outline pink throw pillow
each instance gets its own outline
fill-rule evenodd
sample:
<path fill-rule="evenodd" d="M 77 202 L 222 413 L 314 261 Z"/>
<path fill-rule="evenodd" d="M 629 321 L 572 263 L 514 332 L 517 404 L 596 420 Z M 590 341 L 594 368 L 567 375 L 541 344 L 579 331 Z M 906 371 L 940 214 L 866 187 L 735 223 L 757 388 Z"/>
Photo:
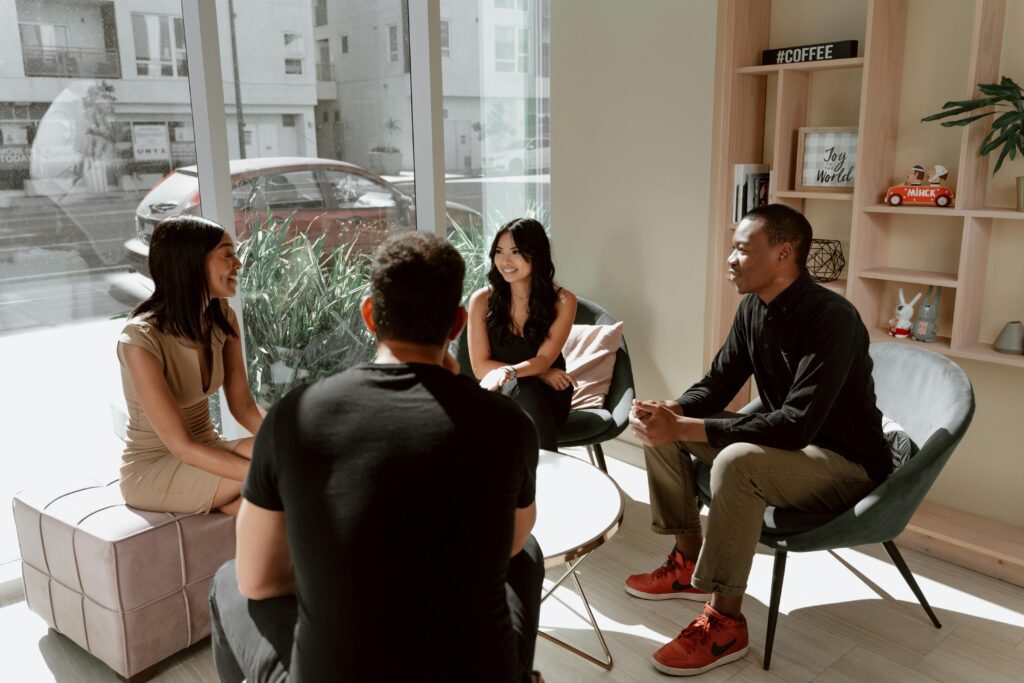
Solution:
<path fill-rule="evenodd" d="M 587 408 L 602 408 L 610 387 L 616 355 L 622 336 L 622 321 L 611 325 L 573 325 L 563 349 L 568 372 L 577 383 L 571 403 L 571 410 Z"/>

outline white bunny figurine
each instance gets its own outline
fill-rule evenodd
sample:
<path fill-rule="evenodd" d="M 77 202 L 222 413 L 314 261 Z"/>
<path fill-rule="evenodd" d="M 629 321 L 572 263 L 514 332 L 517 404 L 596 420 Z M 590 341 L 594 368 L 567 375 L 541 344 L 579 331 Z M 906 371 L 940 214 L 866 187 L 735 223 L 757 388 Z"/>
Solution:
<path fill-rule="evenodd" d="M 914 306 L 922 295 L 919 291 L 909 303 L 905 300 L 902 288 L 899 288 L 899 295 L 900 303 L 895 310 L 896 318 L 891 319 L 889 323 L 890 328 L 889 335 L 901 340 L 909 337 L 913 326 L 912 321 L 914 313 Z"/>

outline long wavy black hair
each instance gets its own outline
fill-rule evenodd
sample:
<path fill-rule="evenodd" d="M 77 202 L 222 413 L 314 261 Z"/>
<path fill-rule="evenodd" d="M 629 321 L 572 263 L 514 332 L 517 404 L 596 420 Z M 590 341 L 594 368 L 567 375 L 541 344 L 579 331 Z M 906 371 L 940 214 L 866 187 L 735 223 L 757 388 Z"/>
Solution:
<path fill-rule="evenodd" d="M 517 218 L 503 225 L 495 235 L 489 251 L 491 267 L 487 275 L 491 288 L 486 319 L 488 329 L 496 333 L 498 339 L 505 339 L 512 334 L 511 307 L 511 289 L 493 262 L 499 240 L 507 232 L 524 258 L 530 263 L 532 268 L 530 293 L 528 301 L 528 317 L 521 334 L 531 346 L 538 347 L 545 340 L 556 317 L 556 303 L 560 289 L 554 282 L 555 267 L 552 261 L 550 243 L 542 224 L 531 218 Z"/>
<path fill-rule="evenodd" d="M 209 343 L 214 325 L 230 336 L 237 336 L 228 320 L 218 299 L 210 300 L 206 274 L 206 257 L 221 241 L 224 231 L 218 224 L 198 216 L 182 215 L 163 220 L 156 226 L 150 242 L 148 265 L 155 288 L 153 294 L 134 308 L 132 316 L 145 318 L 163 332 L 175 335 L 200 344 Z"/>

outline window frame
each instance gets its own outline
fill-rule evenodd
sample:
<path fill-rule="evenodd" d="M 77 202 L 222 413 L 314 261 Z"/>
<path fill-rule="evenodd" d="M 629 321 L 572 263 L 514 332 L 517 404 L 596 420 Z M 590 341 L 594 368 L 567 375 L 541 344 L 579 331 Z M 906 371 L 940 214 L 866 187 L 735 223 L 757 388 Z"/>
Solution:
<path fill-rule="evenodd" d="M 184 16 L 154 12 L 130 11 L 131 22 L 132 48 L 135 65 L 135 77 L 147 79 L 152 78 L 187 78 L 189 75 L 184 24 Z M 140 59 L 138 46 L 136 42 L 136 16 L 147 20 L 143 24 L 148 23 L 148 17 L 167 20 L 170 59 L 164 60 L 160 54 L 160 44 L 156 48 L 157 58 Z M 140 73 L 139 68 L 142 63 L 147 64 L 147 74 Z M 152 56 L 153 52 L 147 38 L 147 53 Z M 169 65 L 172 73 L 166 75 L 163 71 Z M 152 73 L 152 66 L 156 65 L 158 73 Z M 182 34 L 177 34 L 180 28 Z M 182 47 L 177 47 L 180 41 Z"/>
<path fill-rule="evenodd" d="M 284 62 L 284 74 L 287 76 L 300 76 L 304 74 L 305 50 L 305 37 L 302 33 L 292 30 L 282 31 Z M 300 49 L 290 48 L 289 36 L 294 37 L 291 42 L 300 41 Z M 298 71 L 289 71 L 289 64 L 291 62 L 293 67 L 297 63 Z"/>
<path fill-rule="evenodd" d="M 494 30 L 494 70 L 498 73 L 515 73 L 517 64 L 516 53 L 516 42 L 518 35 L 514 26 L 495 25 Z M 509 30 L 512 34 L 511 43 L 511 58 L 500 58 L 498 51 L 499 43 L 503 43 L 507 44 L 509 40 L 499 40 L 499 32 L 505 32 Z"/>

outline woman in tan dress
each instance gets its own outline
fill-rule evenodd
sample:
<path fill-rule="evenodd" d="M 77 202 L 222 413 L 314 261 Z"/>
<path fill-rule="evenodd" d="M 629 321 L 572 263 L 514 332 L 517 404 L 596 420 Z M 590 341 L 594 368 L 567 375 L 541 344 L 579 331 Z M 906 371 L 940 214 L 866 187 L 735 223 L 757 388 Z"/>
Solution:
<path fill-rule="evenodd" d="M 216 223 L 193 216 L 178 216 L 159 223 L 152 236 L 148 263 L 155 286 L 154 294 L 137 306 L 119 338 L 117 348 L 129 418 L 120 477 L 120 488 L 128 505 L 146 510 L 203 514 L 215 509 L 235 516 L 239 507 L 241 486 L 249 467 L 253 438 L 226 440 L 213 429 L 207 399 L 223 385 L 229 409 L 238 422 L 255 435 L 264 416 L 249 391 L 236 318 L 225 299 L 237 293 L 239 264 L 231 237 Z"/>

